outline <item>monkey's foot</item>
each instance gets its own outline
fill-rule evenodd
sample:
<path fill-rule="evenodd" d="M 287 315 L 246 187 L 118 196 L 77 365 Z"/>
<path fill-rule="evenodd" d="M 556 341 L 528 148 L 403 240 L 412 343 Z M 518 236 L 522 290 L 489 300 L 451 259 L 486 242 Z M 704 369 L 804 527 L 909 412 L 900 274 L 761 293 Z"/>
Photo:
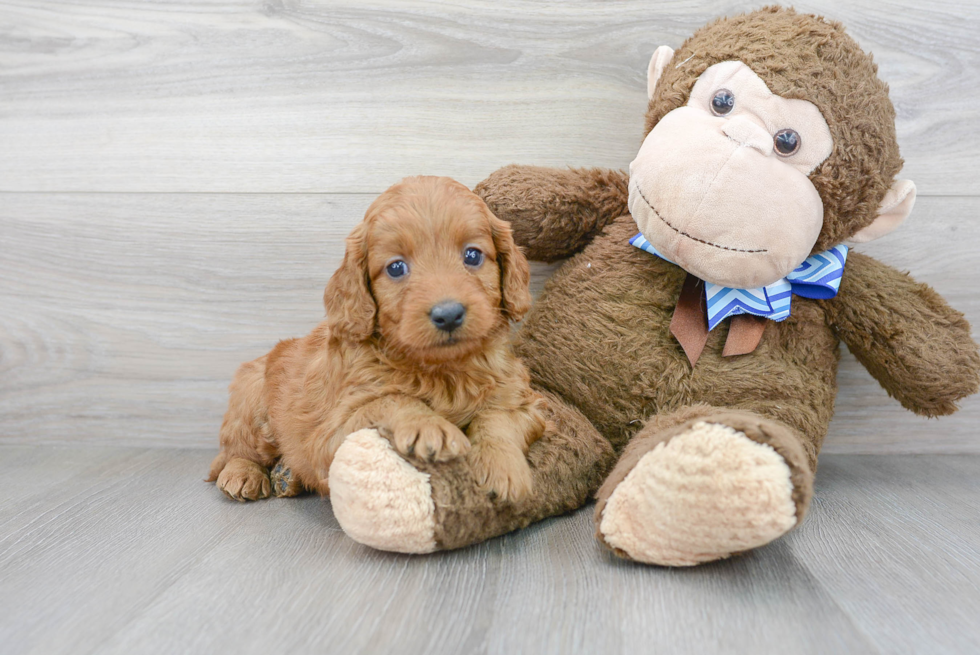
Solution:
<path fill-rule="evenodd" d="M 670 566 L 688 566 L 719 559 L 769 543 L 796 526 L 806 509 L 797 502 L 801 495 L 808 498 L 810 491 L 794 493 L 794 475 L 786 461 L 772 445 L 751 439 L 743 432 L 727 425 L 700 420 L 668 439 L 646 438 L 646 444 L 632 443 L 600 492 L 596 515 L 597 537 L 618 555 L 642 562 Z"/>
<path fill-rule="evenodd" d="M 435 534 L 435 508 L 428 474 L 418 470 L 397 454 L 389 441 L 372 429 L 364 429 L 348 436 L 335 455 L 330 468 L 329 477 L 330 498 L 334 514 L 345 533 L 358 542 L 382 550 L 407 553 L 429 553 L 437 549 Z"/>

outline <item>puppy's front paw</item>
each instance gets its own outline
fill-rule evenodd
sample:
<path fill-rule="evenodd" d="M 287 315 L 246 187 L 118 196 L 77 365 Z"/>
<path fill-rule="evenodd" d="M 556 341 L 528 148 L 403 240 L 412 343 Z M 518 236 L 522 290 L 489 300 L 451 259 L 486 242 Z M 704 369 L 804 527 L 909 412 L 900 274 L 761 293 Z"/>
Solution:
<path fill-rule="evenodd" d="M 219 489 L 229 498 L 242 502 L 249 500 L 256 500 L 268 497 L 271 491 L 270 481 L 266 469 L 258 463 L 242 458 L 234 458 L 229 461 L 218 476 L 216 483 Z"/>
<path fill-rule="evenodd" d="M 442 462 L 457 458 L 470 450 L 470 442 L 463 432 L 455 425 L 438 415 L 407 418 L 398 421 L 390 430 L 390 440 L 400 454 L 431 462 Z"/>
<path fill-rule="evenodd" d="M 524 453 L 517 448 L 491 442 L 483 442 L 474 446 L 469 456 L 477 482 L 487 491 L 496 494 L 497 498 L 506 502 L 515 502 L 529 496 L 532 486 L 532 474 Z"/>

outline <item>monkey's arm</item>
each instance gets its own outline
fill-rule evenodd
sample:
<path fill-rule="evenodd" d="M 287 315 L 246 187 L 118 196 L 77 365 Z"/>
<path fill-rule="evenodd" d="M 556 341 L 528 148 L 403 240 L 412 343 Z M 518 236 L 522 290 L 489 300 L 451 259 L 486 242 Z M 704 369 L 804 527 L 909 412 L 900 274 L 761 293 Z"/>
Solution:
<path fill-rule="evenodd" d="M 581 250 L 611 221 L 628 213 L 628 174 L 623 171 L 596 169 L 557 169 L 541 167 L 511 165 L 499 169 L 474 188 L 499 218 L 510 223 L 514 234 L 515 242 L 523 248 L 527 257 L 532 260 L 550 262 L 571 256 Z"/>
<path fill-rule="evenodd" d="M 909 276 L 867 256 L 852 252 L 848 258 L 839 294 L 827 303 L 829 323 L 855 356 L 892 397 L 896 398 L 905 408 L 917 414 L 932 417 L 954 413 L 959 400 L 978 391 L 980 384 L 980 353 L 970 334 L 970 326 L 962 314 L 951 308 L 941 296 L 927 285 L 918 283 Z"/>

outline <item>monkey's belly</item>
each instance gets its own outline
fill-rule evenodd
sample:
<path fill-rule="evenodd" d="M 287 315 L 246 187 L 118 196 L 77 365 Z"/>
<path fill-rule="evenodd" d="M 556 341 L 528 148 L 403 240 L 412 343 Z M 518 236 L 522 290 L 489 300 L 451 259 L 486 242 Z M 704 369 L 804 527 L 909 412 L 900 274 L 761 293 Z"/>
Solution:
<path fill-rule="evenodd" d="M 839 342 L 824 323 L 821 307 L 811 301 L 794 299 L 793 316 L 782 323 L 769 323 L 759 347 L 751 354 L 723 359 L 721 355 L 728 332 L 727 321 L 710 332 L 704 352 L 693 370 L 679 344 L 668 329 L 686 273 L 675 266 L 628 245 L 615 224 L 609 232 L 567 263 L 551 279 L 518 333 L 517 353 L 526 361 L 535 384 L 558 394 L 579 409 L 616 447 L 621 447 L 651 415 L 695 403 L 748 409 L 790 424 L 819 444 L 832 415 Z"/>

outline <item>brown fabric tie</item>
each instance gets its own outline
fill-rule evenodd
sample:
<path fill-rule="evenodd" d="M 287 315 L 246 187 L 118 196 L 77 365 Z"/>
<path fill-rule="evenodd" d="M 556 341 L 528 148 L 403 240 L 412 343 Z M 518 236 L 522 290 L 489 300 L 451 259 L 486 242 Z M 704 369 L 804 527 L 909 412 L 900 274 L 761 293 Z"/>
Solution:
<path fill-rule="evenodd" d="M 682 347 L 693 369 L 701 354 L 708 338 L 706 297 L 702 280 L 691 274 L 687 275 L 671 321 L 670 330 Z M 744 314 L 731 317 L 729 332 L 722 355 L 726 357 L 752 353 L 761 341 L 768 319 L 752 315 Z"/>
<path fill-rule="evenodd" d="M 700 356 L 706 343 L 708 337 L 706 300 L 703 281 L 692 274 L 687 274 L 670 325 L 670 331 L 677 338 L 693 368 Z"/>

